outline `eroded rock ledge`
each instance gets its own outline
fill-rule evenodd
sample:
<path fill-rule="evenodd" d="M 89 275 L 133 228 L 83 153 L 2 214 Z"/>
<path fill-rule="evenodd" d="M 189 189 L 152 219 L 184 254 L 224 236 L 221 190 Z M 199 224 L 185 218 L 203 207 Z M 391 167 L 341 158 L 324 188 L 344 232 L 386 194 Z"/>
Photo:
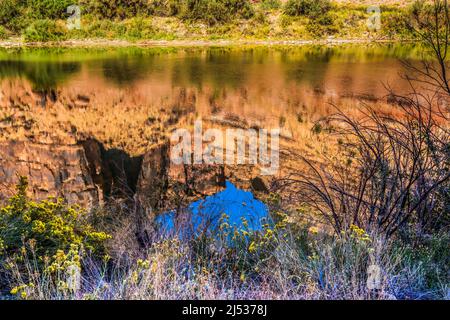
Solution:
<path fill-rule="evenodd" d="M 28 192 L 32 199 L 40 200 L 52 197 L 64 198 L 69 204 L 77 204 L 88 209 L 101 205 L 110 197 L 137 200 L 145 208 L 153 210 L 164 210 L 168 208 L 168 203 L 175 206 L 186 200 L 203 196 L 219 191 L 226 183 L 225 168 L 220 166 L 176 166 L 171 164 L 169 160 L 169 143 L 163 143 L 153 148 L 142 156 L 130 157 L 126 152 L 115 149 L 106 150 L 101 143 L 92 138 L 73 145 L 43 144 L 29 141 L 16 141 L 0 142 L 0 201 L 4 201 L 13 194 L 20 176 L 27 176 L 30 183 Z"/>
<path fill-rule="evenodd" d="M 0 200 L 3 201 L 13 194 L 15 190 L 15 186 L 20 176 L 25 176 L 29 178 L 30 187 L 28 191 L 31 198 L 39 200 L 44 199 L 52 196 L 65 198 L 69 204 L 79 204 L 86 207 L 92 207 L 99 203 L 99 191 L 96 187 L 90 174 L 84 148 L 78 145 L 65 145 L 43 144 L 34 143 L 23 141 L 0 142 Z"/>

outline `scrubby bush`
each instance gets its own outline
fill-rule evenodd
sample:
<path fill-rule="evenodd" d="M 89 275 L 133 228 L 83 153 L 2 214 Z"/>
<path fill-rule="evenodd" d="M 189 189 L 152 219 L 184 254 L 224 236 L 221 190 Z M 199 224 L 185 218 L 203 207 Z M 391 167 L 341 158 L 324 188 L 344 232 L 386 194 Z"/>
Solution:
<path fill-rule="evenodd" d="M 450 284 L 448 280 L 450 272 L 450 235 L 447 230 L 446 232 L 438 232 L 426 238 L 419 239 L 417 238 L 412 241 L 397 241 L 393 250 L 401 253 L 402 266 L 420 266 L 422 270 L 423 280 L 421 284 L 425 296 L 423 298 L 432 298 L 432 291 L 437 291 L 442 290 L 442 295 L 445 299 L 446 292 L 449 288 Z M 401 296 L 400 298 L 422 298 L 419 296 L 414 296 L 414 292 L 406 292 L 406 296 Z"/>
<path fill-rule="evenodd" d="M 414 36 L 409 25 L 410 20 L 408 15 L 404 12 L 394 11 L 389 11 L 387 12 L 383 12 L 382 15 L 381 33 L 386 36 L 392 39 L 397 37 L 398 38 L 406 38 L 410 37 L 410 38 Z"/>
<path fill-rule="evenodd" d="M 123 38 L 130 40 L 146 39 L 150 38 L 154 38 L 158 36 L 158 30 L 152 25 L 151 21 L 138 17 L 139 18 L 130 19 L 115 25 L 114 28 L 117 36 Z M 111 70 L 116 69 L 118 64 L 111 65 Z"/>
<path fill-rule="evenodd" d="M 91 1 L 83 0 L 82 5 L 85 12 L 89 14 L 94 14 L 100 18 L 115 19 L 122 19 L 131 18 L 139 15 L 144 16 L 156 15 L 157 16 L 174 16 L 179 15 L 183 18 L 193 20 L 203 20 L 210 24 L 228 21 L 235 17 L 248 18 L 253 15 L 253 7 L 248 0 L 153 0 L 149 1 L 143 0 L 97 0 Z"/>
<path fill-rule="evenodd" d="M 97 260 L 104 256 L 104 243 L 109 237 L 106 233 L 97 231 L 88 221 L 85 211 L 75 207 L 68 206 L 61 200 L 49 200 L 38 202 L 30 201 L 26 195 L 27 185 L 27 179 L 22 177 L 17 187 L 17 194 L 9 199 L 8 204 L 0 209 L 0 286 L 1 290 L 8 286 L 11 294 L 25 300 L 29 297 L 40 298 L 47 294 L 58 294 L 57 299 L 68 298 L 79 287 L 82 264 L 82 258 L 89 256 Z"/>
<path fill-rule="evenodd" d="M 26 15 L 27 8 L 24 0 L 0 0 L 0 24 L 6 28 L 13 33 L 20 33 L 20 31 L 25 29 L 30 23 L 31 18 Z"/>
<path fill-rule="evenodd" d="M 150 6 L 148 1 L 144 0 L 83 0 L 81 3 L 82 7 L 86 13 L 92 14 L 100 18 L 105 19 L 122 19 L 131 18 L 140 15 L 148 15 L 150 12 Z"/>
<path fill-rule="evenodd" d="M 423 25 L 431 23 L 435 23 L 433 21 L 435 12 L 435 8 L 434 1 L 417 0 L 410 4 L 407 8 L 406 13 L 410 15 L 411 20 L 409 21 L 413 24 L 418 23 Z M 445 7 L 444 2 L 440 1 L 441 8 Z M 439 13 L 441 16 L 444 12 L 440 11 Z M 384 11 L 389 11 L 388 9 Z"/>
<path fill-rule="evenodd" d="M 202 20 L 211 25 L 221 22 L 226 22 L 236 17 L 248 19 L 254 15 L 254 11 L 252 6 L 248 0 L 184 0 L 186 1 L 184 6 L 182 15 L 184 19 L 198 20 Z"/>
<path fill-rule="evenodd" d="M 0 24 L 0 39 L 7 39 L 8 37 L 8 33 L 6 29 L 2 26 Z"/>
<path fill-rule="evenodd" d="M 150 0 L 148 4 L 149 8 L 149 13 L 153 15 L 160 16 L 175 16 L 181 13 L 184 4 L 184 0 Z"/>
<path fill-rule="evenodd" d="M 47 20 L 45 19 L 54 20 L 63 19 L 68 18 L 67 7 L 73 4 L 73 0 L 0 0 L 0 24 L 4 26 L 13 32 L 18 33 L 24 30 L 37 20 Z"/>
<path fill-rule="evenodd" d="M 40 298 L 47 294 L 58 294 L 57 299 L 68 298 L 80 284 L 80 277 L 82 270 L 82 259 L 88 257 L 98 261 L 105 256 L 104 243 L 110 237 L 106 233 L 97 231 L 88 221 L 86 212 L 79 208 L 67 206 L 62 200 L 49 199 L 45 201 L 35 202 L 28 199 L 26 194 L 27 186 L 27 179 L 20 178 L 16 195 L 9 199 L 8 204 L 0 209 L 0 290 L 3 291 L 7 285 L 11 294 L 20 298 L 25 299 L 29 297 Z"/>
<path fill-rule="evenodd" d="M 0 3 L 0 24 L 3 25 L 7 25 L 9 22 L 20 14 L 19 9 L 19 0 L 1 0 Z"/>
<path fill-rule="evenodd" d="M 36 42 L 57 41 L 65 39 L 66 31 L 64 25 L 61 24 L 52 20 L 45 19 L 43 20 L 37 20 L 30 25 L 23 33 L 24 40 L 28 42 Z"/>
<path fill-rule="evenodd" d="M 64 204 L 62 200 L 49 200 L 38 202 L 30 201 L 26 195 L 27 181 L 25 178 L 21 178 L 17 188 L 17 194 L 10 199 L 8 205 L 0 209 L 0 246 L 2 250 L 10 254 L 16 254 L 20 252 L 24 246 L 32 244 L 34 253 L 38 256 L 53 256 L 60 250 L 64 251 L 69 250 L 71 245 L 83 246 L 87 250 L 91 252 L 101 252 L 103 249 L 103 242 L 109 237 L 105 233 L 96 231 L 94 227 L 89 224 L 87 218 L 85 211 L 75 207 L 71 207 Z"/>
<path fill-rule="evenodd" d="M 340 29 L 340 25 L 338 24 L 335 16 L 330 13 L 325 14 L 320 16 L 315 19 L 310 19 L 306 27 L 306 29 L 309 33 L 315 37 L 320 37 L 333 35 L 338 33 Z"/>
<path fill-rule="evenodd" d="M 64 18 L 68 16 L 67 9 L 69 6 L 74 4 L 74 0 L 28 0 L 26 3 L 26 14 L 31 17 L 38 19 L 60 19 Z"/>
<path fill-rule="evenodd" d="M 311 18 L 316 18 L 328 12 L 331 8 L 331 4 L 330 0 L 289 0 L 285 5 L 284 9 L 284 13 L 291 16 L 307 16 Z"/>
<path fill-rule="evenodd" d="M 281 1 L 279 0 L 262 0 L 260 4 L 261 8 L 266 10 L 270 10 L 279 9 L 282 5 Z"/>

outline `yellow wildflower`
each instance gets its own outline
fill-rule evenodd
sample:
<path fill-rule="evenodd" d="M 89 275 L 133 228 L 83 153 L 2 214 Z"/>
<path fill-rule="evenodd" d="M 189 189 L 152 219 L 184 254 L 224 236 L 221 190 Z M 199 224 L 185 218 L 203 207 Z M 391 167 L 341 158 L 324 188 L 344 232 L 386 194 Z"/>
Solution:
<path fill-rule="evenodd" d="M 151 266 L 150 270 L 152 273 L 156 273 L 157 271 L 158 265 L 156 261 L 153 261 Z"/>
<path fill-rule="evenodd" d="M 249 250 L 250 253 L 252 253 L 256 251 L 257 247 L 255 242 L 254 241 L 252 242 L 251 243 L 248 250 Z"/>
<path fill-rule="evenodd" d="M 45 223 L 39 220 L 34 220 L 32 223 L 32 231 L 36 233 L 41 234 L 45 232 L 46 231 L 46 227 Z"/>
<path fill-rule="evenodd" d="M 149 269 L 150 265 L 150 262 L 147 260 L 138 259 L 137 262 L 138 267 L 142 269 Z"/>
<path fill-rule="evenodd" d="M 310 233 L 314 234 L 318 234 L 319 230 L 317 227 L 310 227 L 309 230 Z"/>

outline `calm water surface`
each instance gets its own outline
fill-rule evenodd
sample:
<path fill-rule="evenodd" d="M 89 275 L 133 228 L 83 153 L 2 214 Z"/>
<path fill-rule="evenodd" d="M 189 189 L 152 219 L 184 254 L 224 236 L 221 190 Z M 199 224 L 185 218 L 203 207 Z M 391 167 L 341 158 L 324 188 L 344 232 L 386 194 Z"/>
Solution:
<path fill-rule="evenodd" d="M 412 45 L 372 45 L 367 44 L 330 47 L 320 46 L 282 47 L 169 48 L 83 49 L 13 49 L 0 51 L 0 77 L 2 81 L 19 78 L 29 81 L 35 90 L 47 90 L 64 87 L 85 87 L 87 83 L 98 87 L 100 82 L 105 87 L 117 89 L 131 88 L 145 84 L 148 90 L 168 94 L 160 88 L 170 89 L 175 87 L 192 88 L 199 90 L 207 88 L 219 94 L 224 90 L 231 92 L 257 92 L 260 97 L 270 100 L 288 90 L 301 92 L 308 101 L 319 94 L 335 96 L 352 96 L 356 95 L 381 96 L 386 93 L 382 83 L 389 83 L 395 86 L 401 86 L 398 80 L 402 67 L 398 59 L 416 59 L 420 50 Z"/>
<path fill-rule="evenodd" d="M 80 131 L 86 131 L 104 143 L 111 142 L 114 146 L 114 139 L 123 139 L 121 146 L 126 149 L 130 141 L 143 140 L 146 133 L 142 129 L 152 119 L 177 108 L 188 109 L 190 113 L 223 114 L 237 115 L 242 119 L 256 119 L 265 123 L 284 126 L 289 120 L 294 122 L 325 113 L 329 102 L 355 98 L 371 100 L 383 99 L 386 94 L 385 84 L 401 91 L 406 89 L 406 84 L 399 79 L 403 69 L 400 60 L 417 60 L 421 51 L 417 46 L 403 45 L 368 45 L 277 47 L 164 48 L 76 49 L 22 49 L 0 50 L 0 112 L 25 101 L 31 96 L 42 97 L 41 106 L 27 111 L 41 121 L 36 123 L 49 132 L 58 121 L 69 122 Z M 224 192 L 192 205 L 193 217 L 204 216 L 203 208 L 208 207 L 212 225 L 217 225 L 222 213 L 235 212 L 230 218 L 231 222 L 239 224 L 244 216 L 258 218 L 253 229 L 262 229 L 258 219 L 268 215 L 265 206 L 254 199 L 251 194 L 237 189 L 230 183 Z M 173 218 L 168 215 L 161 222 L 167 227 L 174 226 Z M 61 103 L 52 109 L 41 108 L 53 101 Z M 52 118 L 45 118 L 45 112 L 53 114 Z M 149 139 L 154 135 L 152 130 L 148 135 Z"/>

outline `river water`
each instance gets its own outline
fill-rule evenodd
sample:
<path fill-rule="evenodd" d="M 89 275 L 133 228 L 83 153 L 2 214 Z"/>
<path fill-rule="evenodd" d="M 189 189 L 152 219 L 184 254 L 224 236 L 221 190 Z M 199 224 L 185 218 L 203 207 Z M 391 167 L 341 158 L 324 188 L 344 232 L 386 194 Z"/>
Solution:
<path fill-rule="evenodd" d="M 334 46 L 270 46 L 171 48 L 93 48 L 0 49 L 0 142 L 30 140 L 42 143 L 74 144 L 89 137 L 98 141 L 108 150 L 118 150 L 131 158 L 145 154 L 151 147 L 159 143 L 163 135 L 171 130 L 189 125 L 199 117 L 222 120 L 220 124 L 232 123 L 250 127 L 282 127 L 295 141 L 307 134 L 313 121 L 331 112 L 333 105 L 357 106 L 357 101 L 386 101 L 386 85 L 400 91 L 407 91 L 407 85 L 400 77 L 404 71 L 401 60 L 415 61 L 420 59 L 420 48 L 410 44 L 354 44 Z M 38 177 L 53 187 L 57 178 Z M 12 177 L 13 167 L 8 169 L 8 177 Z"/>

